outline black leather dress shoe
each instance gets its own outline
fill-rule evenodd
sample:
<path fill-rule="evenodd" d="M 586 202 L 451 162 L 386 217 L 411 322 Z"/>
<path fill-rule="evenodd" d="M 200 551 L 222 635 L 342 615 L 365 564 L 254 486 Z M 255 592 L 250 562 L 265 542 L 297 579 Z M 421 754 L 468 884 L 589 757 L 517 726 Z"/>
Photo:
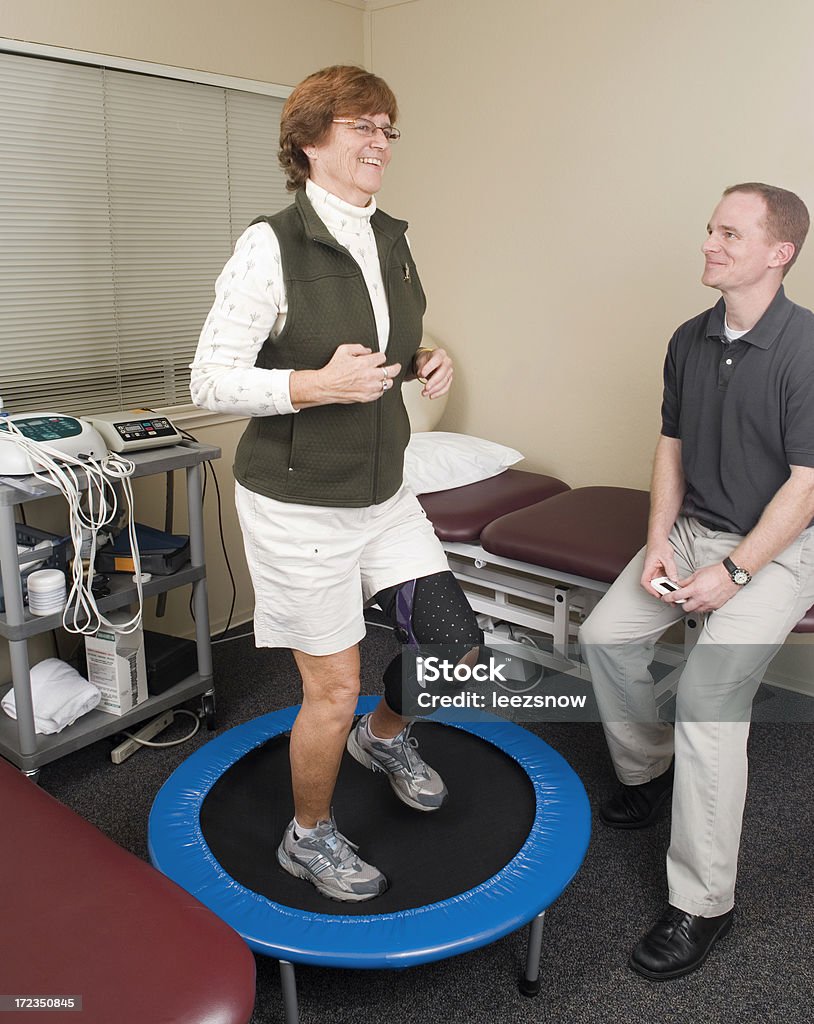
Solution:
<path fill-rule="evenodd" d="M 640 941 L 631 954 L 629 965 L 636 972 L 653 981 L 664 981 L 679 978 L 695 970 L 702 965 L 716 941 L 724 935 L 732 925 L 734 910 L 719 916 L 706 918 L 690 914 L 669 905 L 664 914 Z"/>
<path fill-rule="evenodd" d="M 672 763 L 670 768 L 660 776 L 646 783 L 633 786 L 621 785 L 620 791 L 599 808 L 599 817 L 602 822 L 611 827 L 621 829 L 636 829 L 648 826 L 655 820 L 672 791 L 674 770 Z"/>

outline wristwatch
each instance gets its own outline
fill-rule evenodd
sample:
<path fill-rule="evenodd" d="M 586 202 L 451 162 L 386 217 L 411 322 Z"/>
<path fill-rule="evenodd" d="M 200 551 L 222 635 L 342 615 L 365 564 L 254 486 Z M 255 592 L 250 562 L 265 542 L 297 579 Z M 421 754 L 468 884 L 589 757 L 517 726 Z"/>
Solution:
<path fill-rule="evenodd" d="M 728 557 L 723 559 L 723 566 L 727 571 L 733 583 L 739 586 L 745 586 L 752 578 L 751 574 L 745 569 L 738 566 Z"/>

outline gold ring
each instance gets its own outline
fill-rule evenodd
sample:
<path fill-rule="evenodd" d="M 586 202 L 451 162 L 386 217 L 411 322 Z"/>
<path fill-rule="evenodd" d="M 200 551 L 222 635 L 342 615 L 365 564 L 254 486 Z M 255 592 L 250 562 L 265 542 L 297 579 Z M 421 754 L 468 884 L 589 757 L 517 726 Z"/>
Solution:
<path fill-rule="evenodd" d="M 388 374 L 386 368 L 383 368 L 383 379 L 385 380 L 389 379 L 388 376 Z"/>

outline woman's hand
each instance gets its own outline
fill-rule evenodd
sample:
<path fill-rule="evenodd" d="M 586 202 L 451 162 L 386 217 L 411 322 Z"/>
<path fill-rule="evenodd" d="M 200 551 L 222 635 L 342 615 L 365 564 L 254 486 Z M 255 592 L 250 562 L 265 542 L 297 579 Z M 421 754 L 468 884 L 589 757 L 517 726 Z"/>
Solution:
<path fill-rule="evenodd" d="M 292 404 L 298 409 L 327 404 L 349 404 L 375 401 L 393 387 L 394 379 L 401 369 L 401 363 L 386 364 L 386 353 L 376 352 L 359 344 L 341 344 L 337 349 L 329 362 L 319 370 L 292 371 L 289 383 Z"/>
<path fill-rule="evenodd" d="M 421 395 L 431 399 L 438 398 L 447 393 L 451 387 L 453 376 L 453 364 L 451 358 L 442 347 L 429 350 L 420 350 L 415 357 L 414 362 L 415 375 L 424 385 Z"/>

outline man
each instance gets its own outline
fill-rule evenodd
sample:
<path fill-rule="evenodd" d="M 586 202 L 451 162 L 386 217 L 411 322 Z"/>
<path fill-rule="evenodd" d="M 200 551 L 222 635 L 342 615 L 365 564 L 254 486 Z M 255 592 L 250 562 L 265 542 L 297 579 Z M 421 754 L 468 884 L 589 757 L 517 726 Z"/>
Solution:
<path fill-rule="evenodd" d="M 795 194 L 756 182 L 728 187 L 708 223 L 703 283 L 722 292 L 717 305 L 679 327 L 671 340 L 665 362 L 662 428 L 655 455 L 647 542 L 586 621 L 579 636 L 592 676 L 608 745 L 621 788 L 600 810 L 600 819 L 609 827 L 633 829 L 652 823 L 672 791 L 672 835 L 667 857 L 669 906 L 632 952 L 630 967 L 651 980 L 673 979 L 696 969 L 732 923 L 737 860 L 747 780 L 747 742 L 752 700 L 769 660 L 814 601 L 814 314 L 787 300 L 781 282 L 798 255 L 810 224 L 806 207 Z M 675 728 L 658 720 L 649 667 L 657 637 L 688 611 L 699 615 L 704 625 L 678 681 Z M 674 582 L 673 590 L 662 594 L 651 582 L 663 576 Z"/>

